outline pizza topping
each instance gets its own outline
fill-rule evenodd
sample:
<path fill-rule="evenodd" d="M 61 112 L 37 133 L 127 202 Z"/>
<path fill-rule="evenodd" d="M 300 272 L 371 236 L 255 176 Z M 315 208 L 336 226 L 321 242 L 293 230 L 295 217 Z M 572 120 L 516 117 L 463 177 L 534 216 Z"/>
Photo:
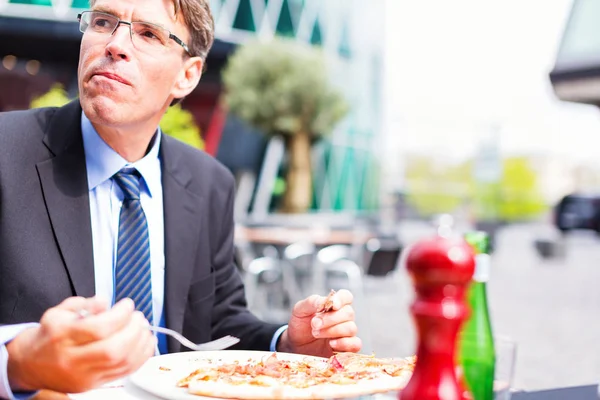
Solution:
<path fill-rule="evenodd" d="M 272 353 L 267 359 L 265 362 L 266 365 L 276 365 L 280 362 L 279 361 L 277 358 L 276 353 Z"/>
<path fill-rule="evenodd" d="M 219 371 L 207 369 L 208 370 L 201 369 L 197 369 L 197 370 L 188 375 L 186 378 L 180 380 L 177 384 L 178 387 L 187 387 L 191 381 L 203 381 L 201 380 L 208 381 L 215 380 L 219 379 L 222 375 Z"/>
<path fill-rule="evenodd" d="M 344 370 L 344 369 L 343 365 L 339 362 L 335 355 L 331 357 L 328 362 L 335 370 L 340 371 Z"/>
<path fill-rule="evenodd" d="M 319 313 L 325 313 L 331 311 L 333 308 L 333 296 L 335 295 L 336 291 L 332 289 L 321 306 L 317 311 Z"/>
<path fill-rule="evenodd" d="M 259 360 L 250 360 L 240 363 L 239 361 L 229 362 L 207 363 L 178 382 L 178 387 L 188 387 L 195 382 L 209 382 L 235 386 L 248 385 L 273 389 L 287 387 L 298 389 L 306 389 L 321 385 L 352 385 L 366 380 L 387 379 L 395 379 L 402 376 L 407 371 L 411 371 L 414 366 L 414 358 L 404 360 L 390 359 L 378 359 L 373 356 L 350 353 L 338 353 L 328 359 L 318 359 L 311 357 L 294 361 L 278 359 L 276 352 Z"/>

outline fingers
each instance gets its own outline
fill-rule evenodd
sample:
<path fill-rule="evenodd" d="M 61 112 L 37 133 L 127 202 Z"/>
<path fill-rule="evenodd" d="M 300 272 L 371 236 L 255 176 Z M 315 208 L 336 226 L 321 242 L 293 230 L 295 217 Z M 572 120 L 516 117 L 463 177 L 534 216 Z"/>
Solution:
<path fill-rule="evenodd" d="M 75 297 L 70 297 L 61 302 L 61 303 L 54 308 L 68 311 L 75 312 L 81 309 L 84 309 L 89 299 L 82 297 L 79 296 Z"/>
<path fill-rule="evenodd" d="M 99 296 L 88 298 L 77 296 L 74 297 L 70 297 L 66 299 L 58 305 L 57 304 L 56 308 L 70 311 L 75 312 L 84 309 L 91 313 L 98 313 L 104 311 L 108 308 L 108 304 L 107 300 Z"/>
<path fill-rule="evenodd" d="M 303 318 L 311 316 L 318 312 L 322 307 L 325 302 L 327 297 L 317 295 L 313 295 L 300 301 L 294 306 L 293 313 L 294 317 Z M 351 292 L 345 289 L 341 289 L 333 295 L 332 302 L 332 310 L 335 311 L 339 310 L 345 306 L 352 304 L 353 296 Z"/>
<path fill-rule="evenodd" d="M 89 299 L 85 309 L 88 313 L 93 314 L 98 314 L 103 312 L 109 309 L 109 304 L 108 300 L 100 296 L 96 296 Z"/>
<path fill-rule="evenodd" d="M 87 343 L 104 339 L 125 328 L 131 322 L 134 311 L 134 304 L 132 300 L 128 299 L 123 299 L 113 307 L 107 311 L 74 321 L 72 325 L 73 333 L 79 339 L 78 343 Z"/>
<path fill-rule="evenodd" d="M 309 317 L 315 314 L 323 303 L 325 298 L 317 295 L 313 295 L 309 297 L 296 303 L 292 311 L 293 316 L 299 318 L 304 318 Z"/>
<path fill-rule="evenodd" d="M 89 306 L 96 311 L 100 306 L 94 301 L 81 297 L 71 297 L 66 299 L 58 305 L 46 311 L 40 321 L 42 331 L 49 340 L 55 342 L 65 340 L 76 344 L 81 339 L 71 335 L 71 329 L 74 323 L 78 319 L 77 312 Z"/>
<path fill-rule="evenodd" d="M 82 347 L 79 352 L 80 361 L 92 365 L 99 372 L 109 374 L 112 379 L 114 375 L 127 374 L 136 370 L 150 357 L 154 354 L 156 344 L 156 340 L 154 336 L 148 328 L 149 324 L 142 313 L 138 312 L 134 312 L 127 325 L 123 328 L 105 339 L 94 342 Z"/>
<path fill-rule="evenodd" d="M 332 300 L 331 298 L 332 304 L 332 310 L 335 311 L 339 310 L 343 307 L 347 305 L 352 304 L 353 300 L 353 296 L 351 292 L 345 289 L 341 289 L 333 295 Z M 316 309 L 321 309 L 323 305 L 326 301 L 327 297 L 323 297 L 319 296 L 319 299 L 317 304 L 318 308 Z"/>
<path fill-rule="evenodd" d="M 326 313 L 318 314 L 313 317 L 311 321 L 311 326 L 313 330 L 313 335 L 315 330 L 321 330 L 329 328 L 347 321 L 353 321 L 355 317 L 355 312 L 351 305 L 346 305 L 337 311 Z"/>
<path fill-rule="evenodd" d="M 96 297 L 92 298 L 76 297 L 71 297 L 66 299 L 58 305 L 48 310 L 41 319 L 41 324 L 46 327 L 52 327 L 52 330 L 62 331 L 66 327 L 70 326 L 74 321 L 80 318 L 78 315 L 82 309 L 91 314 L 98 314 L 104 312 L 108 307 L 108 302 L 101 298 Z"/>
<path fill-rule="evenodd" d="M 76 384 L 69 390 L 79 392 L 88 390 L 129 375 L 138 369 L 147 360 L 154 355 L 156 340 L 147 328 L 148 323 L 141 313 L 137 312 L 132 315 L 130 323 L 122 330 L 103 340 L 72 348 L 69 354 L 72 354 L 71 365 L 77 366 L 78 370 Z M 73 375 L 73 371 L 68 372 Z"/>
<path fill-rule="evenodd" d="M 334 352 L 359 352 L 362 346 L 362 342 L 359 337 L 353 336 L 355 337 L 348 337 L 330 340 L 329 343 L 330 346 Z"/>
<path fill-rule="evenodd" d="M 123 300 L 107 311 L 107 303 L 99 298 L 86 299 L 79 297 L 73 297 L 48 310 L 42 318 L 40 326 L 23 332 L 8 344 L 12 370 L 12 380 L 16 375 L 18 384 L 20 376 L 27 376 L 22 381 L 20 387 L 33 390 L 45 388 L 66 392 L 87 390 L 134 372 L 150 357 L 155 353 L 156 339 L 148 329 L 149 323 L 141 313 L 135 311 L 132 300 Z M 84 318 L 78 316 L 79 310 L 86 310 L 90 315 Z M 20 374 L 21 369 L 28 373 Z"/>
<path fill-rule="evenodd" d="M 330 338 L 351 337 L 356 335 L 358 331 L 355 321 L 347 321 L 325 329 L 315 330 L 313 329 L 312 333 L 313 337 L 318 338 Z"/>

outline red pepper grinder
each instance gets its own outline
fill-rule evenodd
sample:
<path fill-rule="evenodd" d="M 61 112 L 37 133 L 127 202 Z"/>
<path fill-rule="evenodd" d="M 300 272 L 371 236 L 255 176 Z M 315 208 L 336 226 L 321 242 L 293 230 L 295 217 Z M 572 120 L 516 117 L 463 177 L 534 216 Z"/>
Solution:
<path fill-rule="evenodd" d="M 408 251 L 406 266 L 412 278 L 416 293 L 416 298 L 411 308 L 418 334 L 417 362 L 412 376 L 405 389 L 399 393 L 399 400 L 465 400 L 471 397 L 457 380 L 455 368 L 455 354 L 457 335 L 462 323 L 468 315 L 468 309 L 465 300 L 465 292 L 474 272 L 474 252 L 464 239 L 457 237 L 436 236 L 416 243 Z"/>

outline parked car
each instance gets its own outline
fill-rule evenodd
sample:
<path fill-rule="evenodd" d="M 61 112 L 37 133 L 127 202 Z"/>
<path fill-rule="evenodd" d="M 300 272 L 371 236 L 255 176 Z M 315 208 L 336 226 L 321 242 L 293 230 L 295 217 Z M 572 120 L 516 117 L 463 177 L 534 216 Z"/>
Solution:
<path fill-rule="evenodd" d="M 565 233 L 574 230 L 592 230 L 600 234 L 600 195 L 588 194 L 569 194 L 563 198 L 556 206 L 554 212 L 554 222 L 559 231 Z"/>

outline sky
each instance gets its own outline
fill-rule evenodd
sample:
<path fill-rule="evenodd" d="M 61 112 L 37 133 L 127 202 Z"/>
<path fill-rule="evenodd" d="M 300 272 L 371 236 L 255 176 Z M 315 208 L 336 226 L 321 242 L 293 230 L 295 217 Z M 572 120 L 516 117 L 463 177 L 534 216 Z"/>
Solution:
<path fill-rule="evenodd" d="M 600 161 L 600 109 L 590 106 L 560 102 L 554 95 L 548 78 L 571 4 L 570 0 L 386 0 L 385 81 L 384 97 L 385 101 L 384 121 L 387 158 L 394 160 L 406 152 L 424 150 L 458 159 L 473 155 L 482 139 L 496 135 L 502 155 L 527 154 L 560 156 L 586 163 Z"/>

